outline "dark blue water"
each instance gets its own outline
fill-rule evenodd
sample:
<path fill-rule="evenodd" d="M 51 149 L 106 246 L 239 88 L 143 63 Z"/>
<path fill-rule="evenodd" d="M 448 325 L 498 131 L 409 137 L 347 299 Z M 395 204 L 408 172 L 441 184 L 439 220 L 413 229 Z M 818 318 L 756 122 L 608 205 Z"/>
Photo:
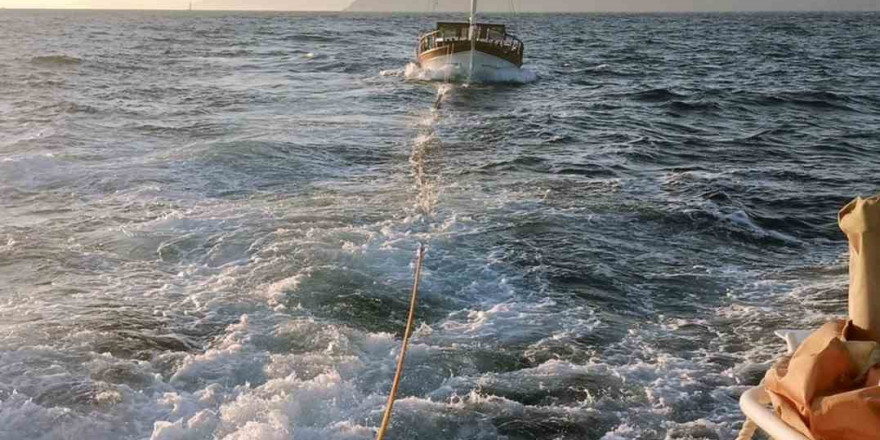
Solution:
<path fill-rule="evenodd" d="M 809 328 L 846 311 L 846 244 L 835 223 L 837 210 L 853 196 L 877 193 L 880 147 L 880 14 L 532 15 L 485 17 L 508 25 L 526 43 L 526 74 L 516 83 L 453 85 L 422 81 L 408 72 L 419 30 L 455 16 L 3 11 L 0 18 L 0 439 L 371 439 L 378 426 L 391 381 L 407 307 L 415 250 L 420 242 L 428 246 L 416 331 L 390 435 L 391 439 L 732 439 L 742 420 L 736 401 L 783 348 L 771 333 L 777 328 Z"/>

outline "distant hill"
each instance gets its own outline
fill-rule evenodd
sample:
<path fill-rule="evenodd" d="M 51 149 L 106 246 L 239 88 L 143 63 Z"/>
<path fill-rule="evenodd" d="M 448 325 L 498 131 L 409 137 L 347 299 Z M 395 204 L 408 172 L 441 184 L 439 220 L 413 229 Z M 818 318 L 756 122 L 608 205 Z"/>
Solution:
<path fill-rule="evenodd" d="M 352 4 L 346 9 L 347 11 L 366 12 L 427 12 L 432 10 L 432 0 L 354 0 Z M 470 4 L 470 0 L 440 0 L 436 2 L 436 9 L 433 9 L 438 12 L 461 12 L 469 10 Z M 483 0 L 479 2 L 479 8 L 481 12 L 510 12 L 510 3 L 506 0 Z"/>
<path fill-rule="evenodd" d="M 720 11 L 778 11 L 782 10 L 795 11 L 839 11 L 848 10 L 875 11 L 880 9 L 880 0 L 665 0 L 661 2 L 654 0 L 514 0 L 480 0 L 478 9 L 482 12 L 511 12 L 511 3 L 518 12 L 655 12 Z M 355 0 L 346 10 L 361 12 L 427 12 L 432 10 L 433 0 Z M 470 0 L 437 0 L 436 12 L 463 12 L 469 10 Z"/>

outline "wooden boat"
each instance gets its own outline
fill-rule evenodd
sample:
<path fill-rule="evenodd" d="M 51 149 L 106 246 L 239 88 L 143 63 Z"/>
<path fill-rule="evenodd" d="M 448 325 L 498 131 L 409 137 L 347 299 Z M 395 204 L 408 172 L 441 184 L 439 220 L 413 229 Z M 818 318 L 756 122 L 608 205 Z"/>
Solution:
<path fill-rule="evenodd" d="M 416 52 L 419 66 L 423 69 L 444 72 L 447 77 L 465 77 L 469 80 L 473 78 L 494 78 L 501 69 L 520 69 L 523 63 L 524 44 L 513 35 L 507 34 L 505 25 L 499 24 L 476 23 L 477 0 L 472 0 L 469 22 L 440 22 L 434 31 L 421 34 Z"/>

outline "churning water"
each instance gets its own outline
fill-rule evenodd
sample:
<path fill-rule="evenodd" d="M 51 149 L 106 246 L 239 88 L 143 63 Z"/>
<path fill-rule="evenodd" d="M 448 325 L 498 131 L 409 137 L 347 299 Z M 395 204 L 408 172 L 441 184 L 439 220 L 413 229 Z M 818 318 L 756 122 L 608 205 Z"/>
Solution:
<path fill-rule="evenodd" d="M 390 435 L 394 439 L 730 439 L 743 421 L 735 401 L 783 348 L 771 332 L 782 327 L 808 328 L 845 311 L 846 247 L 834 214 L 851 197 L 877 192 L 880 143 L 880 14 L 850 14 L 498 16 L 525 41 L 528 75 L 512 84 L 445 85 L 408 75 L 418 30 L 453 16 L 294 14 L 0 11 L 0 439 L 372 439 L 390 387 L 418 243 L 428 247 L 415 335 Z"/>

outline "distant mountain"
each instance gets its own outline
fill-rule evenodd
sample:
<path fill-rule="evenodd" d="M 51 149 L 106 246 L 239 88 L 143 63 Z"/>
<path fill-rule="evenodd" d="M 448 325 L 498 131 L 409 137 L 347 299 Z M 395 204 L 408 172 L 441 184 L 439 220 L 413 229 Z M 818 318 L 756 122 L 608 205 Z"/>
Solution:
<path fill-rule="evenodd" d="M 880 9 L 880 0 L 666 0 L 662 1 L 650 0 L 479 0 L 479 12 L 511 12 L 511 3 L 517 12 L 655 12 L 720 11 L 813 11 L 824 10 L 829 11 L 850 10 L 875 11 Z M 346 10 L 362 12 L 427 12 L 432 10 L 432 4 L 436 4 L 436 12 L 464 12 L 469 10 L 470 0 L 390 0 L 355 0 Z"/>
<path fill-rule="evenodd" d="M 346 10 L 348 11 L 367 12 L 427 12 L 433 10 L 439 12 L 459 12 L 468 11 L 470 7 L 470 0 L 437 0 L 435 9 L 432 6 L 435 2 L 431 0 L 355 0 Z M 479 8 L 481 12 L 509 12 L 511 3 L 506 0 L 483 0 L 479 2 Z M 516 1 L 515 4 L 521 3 Z"/>

